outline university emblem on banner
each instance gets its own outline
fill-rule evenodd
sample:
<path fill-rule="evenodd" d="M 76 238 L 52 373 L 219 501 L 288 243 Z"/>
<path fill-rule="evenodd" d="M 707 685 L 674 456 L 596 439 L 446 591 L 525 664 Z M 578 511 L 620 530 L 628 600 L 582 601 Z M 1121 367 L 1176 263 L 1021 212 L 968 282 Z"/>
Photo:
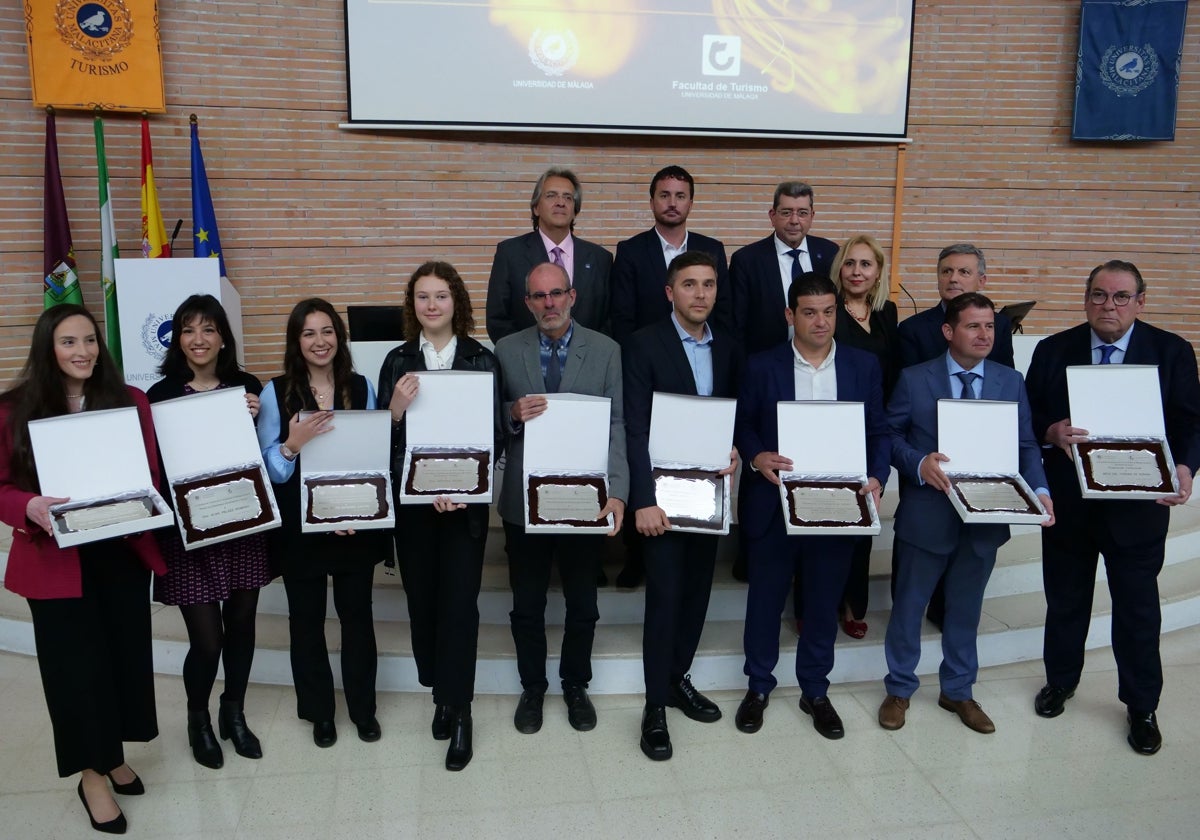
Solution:
<path fill-rule="evenodd" d="M 55 12 L 56 29 L 63 42 L 91 61 L 113 61 L 117 55 L 129 46 L 133 38 L 133 18 L 123 0 L 59 0 Z"/>
<path fill-rule="evenodd" d="M 1153 84 L 1159 73 L 1159 60 L 1157 54 L 1150 44 L 1139 47 L 1135 45 L 1111 46 L 1103 54 L 1100 64 L 1100 77 L 1105 86 L 1118 96 L 1135 96 Z"/>

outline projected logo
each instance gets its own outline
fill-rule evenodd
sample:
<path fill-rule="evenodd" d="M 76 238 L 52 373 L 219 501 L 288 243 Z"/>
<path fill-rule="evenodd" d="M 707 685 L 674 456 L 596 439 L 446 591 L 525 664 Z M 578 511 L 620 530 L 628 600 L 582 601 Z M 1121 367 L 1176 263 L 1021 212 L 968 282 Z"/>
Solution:
<path fill-rule="evenodd" d="M 1119 96 L 1135 96 L 1147 88 L 1153 83 L 1159 72 L 1159 59 L 1153 48 L 1148 44 L 1141 47 L 1134 45 L 1119 46 L 1115 45 L 1109 47 L 1101 58 L 1100 65 L 1101 80 L 1108 88 Z"/>
<path fill-rule="evenodd" d="M 740 76 L 741 52 L 741 38 L 737 36 L 715 35 L 704 35 L 702 43 L 702 60 L 701 71 L 704 76 Z"/>
<path fill-rule="evenodd" d="M 534 66 L 549 76 L 561 76 L 576 65 L 579 55 L 579 46 L 575 35 L 570 29 L 562 30 L 549 30 L 535 29 L 529 40 L 528 51 L 529 57 Z"/>

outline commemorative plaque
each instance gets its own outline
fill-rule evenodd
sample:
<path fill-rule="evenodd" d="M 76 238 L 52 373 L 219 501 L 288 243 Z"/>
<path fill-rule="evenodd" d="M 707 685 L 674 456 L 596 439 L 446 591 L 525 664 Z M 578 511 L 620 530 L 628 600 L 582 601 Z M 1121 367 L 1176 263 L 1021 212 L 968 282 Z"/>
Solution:
<path fill-rule="evenodd" d="M 340 530 L 385 528 L 395 525 L 389 460 L 391 449 L 391 420 L 389 412 L 374 410 L 341 410 L 334 413 L 331 430 L 314 438 L 306 444 L 300 455 L 301 485 L 301 532 L 327 532 Z"/>
<path fill-rule="evenodd" d="M 418 372 L 419 392 L 404 414 L 405 455 L 399 490 L 399 502 L 432 504 L 438 496 L 461 503 L 488 503 L 493 499 L 492 478 L 496 428 L 494 375 L 490 372 L 446 370 Z"/>
<path fill-rule="evenodd" d="M 574 534 L 607 533 L 614 527 L 613 517 L 597 518 L 608 502 L 608 463 L 611 407 L 609 398 L 560 393 L 546 395 L 547 411 L 525 424 L 524 473 L 525 528 L 529 532 Z"/>
<path fill-rule="evenodd" d="M 652 402 L 648 446 L 656 503 L 666 514 L 673 531 L 706 533 L 719 535 L 728 534 L 731 520 L 730 476 L 719 474 L 730 466 L 736 400 L 654 392 Z"/>

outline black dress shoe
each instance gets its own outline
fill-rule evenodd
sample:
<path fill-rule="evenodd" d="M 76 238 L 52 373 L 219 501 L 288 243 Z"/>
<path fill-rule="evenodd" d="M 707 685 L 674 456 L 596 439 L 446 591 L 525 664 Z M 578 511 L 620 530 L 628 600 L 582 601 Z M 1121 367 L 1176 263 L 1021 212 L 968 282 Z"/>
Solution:
<path fill-rule="evenodd" d="M 763 716 L 765 708 L 769 705 L 769 699 L 767 695 L 749 690 L 741 702 L 735 715 L 735 725 L 741 731 L 747 733 L 757 733 L 763 725 Z"/>
<path fill-rule="evenodd" d="M 359 738 L 363 741 L 368 743 L 379 741 L 381 737 L 381 728 L 376 716 L 372 716 L 362 722 L 356 722 L 356 726 Z"/>
<path fill-rule="evenodd" d="M 563 691 L 564 701 L 567 706 L 569 723 L 576 731 L 589 731 L 595 728 L 597 721 L 596 711 L 588 696 L 585 688 L 580 686 L 564 686 Z"/>
<path fill-rule="evenodd" d="M 514 716 L 514 724 L 516 729 L 523 734 L 533 734 L 540 730 L 543 720 L 543 712 L 544 694 L 525 690 L 520 697 Z"/>
<path fill-rule="evenodd" d="M 845 734 L 843 723 L 827 696 L 808 698 L 802 694 L 799 701 L 800 709 L 813 718 L 813 724 L 816 731 L 824 737 L 832 740 L 841 739 Z"/>
<path fill-rule="evenodd" d="M 451 710 L 449 743 L 445 761 L 445 766 L 448 771 L 460 771 L 465 768 L 473 756 L 472 743 L 472 723 L 470 703 L 462 707 Z"/>
<path fill-rule="evenodd" d="M 1127 718 L 1129 725 L 1128 743 L 1137 752 L 1144 755 L 1152 755 L 1158 752 L 1162 744 L 1162 738 L 1154 712 L 1140 712 L 1129 708 Z"/>
<path fill-rule="evenodd" d="M 451 725 L 453 717 L 453 711 L 452 707 L 442 704 L 436 704 L 435 711 L 431 727 L 432 735 L 435 740 L 448 740 L 451 736 Z"/>
<path fill-rule="evenodd" d="M 667 726 L 665 706 L 654 706 L 647 704 L 644 710 L 641 726 L 640 749 L 650 760 L 661 761 L 669 760 L 674 755 Z"/>
<path fill-rule="evenodd" d="M 314 742 L 318 747 L 325 748 L 331 747 L 336 743 L 337 737 L 336 727 L 333 720 L 327 720 L 323 721 L 318 721 L 313 723 L 313 736 Z"/>
<path fill-rule="evenodd" d="M 709 723 L 719 721 L 723 715 L 717 705 L 695 689 L 688 675 L 670 688 L 667 705 L 680 710 L 689 718 L 700 722 Z"/>
<path fill-rule="evenodd" d="M 117 817 L 104 823 L 97 822 L 93 815 L 84 793 L 83 788 L 82 781 L 80 781 L 77 788 L 77 793 L 87 812 L 92 828 L 97 831 L 104 833 L 117 834 L 124 834 L 127 830 L 127 821 L 123 813 L 119 812 Z"/>
<path fill-rule="evenodd" d="M 107 773 L 106 775 L 114 792 L 121 795 L 141 795 L 145 794 L 145 788 L 141 779 L 135 775 L 132 781 L 125 783 L 118 783 L 114 778 L 111 773 Z"/>
<path fill-rule="evenodd" d="M 222 740 L 231 740 L 238 755 L 250 759 L 261 759 L 263 754 L 260 741 L 247 726 L 242 701 L 226 700 L 222 699 L 219 706 L 218 723 L 218 730 Z"/>
<path fill-rule="evenodd" d="M 188 739 L 195 761 L 203 766 L 213 769 L 217 769 L 223 767 L 223 757 L 221 749 L 211 725 L 210 713 L 206 710 L 189 710 L 187 728 Z"/>
<path fill-rule="evenodd" d="M 1047 684 L 1038 693 L 1035 698 L 1034 705 L 1036 714 L 1045 718 L 1053 718 L 1063 713 L 1066 701 L 1074 696 L 1075 688 L 1066 689 Z"/>

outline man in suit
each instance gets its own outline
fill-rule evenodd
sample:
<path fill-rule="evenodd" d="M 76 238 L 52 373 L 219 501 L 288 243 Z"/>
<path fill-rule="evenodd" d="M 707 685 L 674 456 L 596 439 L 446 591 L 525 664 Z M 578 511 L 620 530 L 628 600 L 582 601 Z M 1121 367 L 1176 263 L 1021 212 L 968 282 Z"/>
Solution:
<path fill-rule="evenodd" d="M 752 469 L 743 470 L 738 516 L 747 542 L 749 574 L 744 641 L 749 688 L 734 718 L 738 729 L 749 734 L 760 730 L 769 697 L 777 682 L 772 673 L 778 661 L 781 614 L 793 577 L 802 576 L 805 623 L 797 644 L 796 673 L 801 692 L 800 709 L 812 716 L 815 730 L 833 740 L 844 736 L 843 723 L 827 696 L 841 599 L 850 568 L 854 537 L 846 535 L 787 535 L 779 492 L 779 472 L 791 470 L 793 462 L 779 453 L 777 405 L 782 400 L 838 400 L 864 403 L 868 481 L 861 494 L 873 494 L 876 504 L 889 472 L 889 441 L 882 401 L 882 376 L 878 361 L 872 353 L 835 342 L 836 290 L 828 277 L 806 272 L 791 284 L 786 320 L 794 329 L 794 339 L 748 359 L 739 394 L 735 432 L 735 446 Z"/>
<path fill-rule="evenodd" d="M 643 650 L 646 702 L 642 720 L 641 750 L 652 760 L 668 760 L 673 754 L 664 710 L 668 705 L 680 709 L 688 718 L 706 723 L 721 719 L 720 708 L 693 688 L 689 673 L 705 621 L 713 577 L 718 539 L 717 535 L 674 532 L 664 510 L 657 503 L 648 447 L 654 392 L 734 399 L 741 365 L 741 353 L 731 335 L 708 322 L 720 289 L 717 262 L 705 251 L 687 251 L 675 257 L 668 268 L 665 294 L 673 313 L 635 332 L 624 345 L 624 377 L 627 449 L 630 465 L 629 505 L 639 534 L 643 536 L 646 582 Z M 731 463 L 721 474 L 733 474 L 737 457 L 731 454 Z M 677 432 L 688 435 L 685 426 Z"/>
<path fill-rule="evenodd" d="M 832 275 L 832 264 L 838 249 L 837 244 L 829 240 L 807 235 L 815 219 L 813 187 L 800 181 L 785 181 L 777 186 L 768 215 L 774 228 L 774 234 L 735 251 L 730 263 L 730 275 L 733 297 L 735 334 L 747 354 L 778 347 L 789 338 L 789 324 L 783 316 L 788 309 L 787 292 L 792 281 L 802 273 L 811 272 L 828 277 Z"/>
<path fill-rule="evenodd" d="M 535 325 L 500 340 L 494 350 L 502 375 L 504 420 L 508 437 L 506 466 L 498 509 L 504 525 L 513 603 L 510 619 L 523 691 L 514 716 L 514 724 L 521 733 L 532 734 L 541 728 L 544 695 L 548 687 L 545 667 L 547 652 L 544 615 L 552 561 L 557 551 L 566 610 L 559 672 L 570 725 L 581 732 L 594 728 L 597 714 L 585 691 L 591 678 L 590 655 L 598 616 L 596 582 L 603 549 L 602 534 L 561 535 L 525 533 L 524 472 L 525 424 L 547 410 L 546 393 L 565 392 L 605 397 L 611 400 L 608 452 L 608 501 L 596 519 L 614 516 L 615 526 L 608 536 L 620 533 L 629 483 L 625 449 L 620 350 L 614 341 L 571 320 L 576 294 L 563 267 L 548 262 L 535 266 L 525 280 L 527 305 L 536 320 Z M 558 445 L 570 448 L 573 441 L 563 440 Z"/>
<path fill-rule="evenodd" d="M 535 324 L 534 318 L 526 304 L 525 278 L 534 266 L 548 261 L 564 268 L 574 295 L 573 320 L 587 328 L 608 334 L 610 330 L 609 316 L 611 255 L 601 246 L 574 236 L 575 219 L 582 206 L 582 192 L 579 179 L 571 169 L 553 167 L 543 172 L 535 185 L 530 201 L 533 230 L 529 233 L 502 241 L 497 246 L 489 280 L 486 304 L 486 324 L 488 336 L 494 342 Z"/>
<path fill-rule="evenodd" d="M 694 250 L 706 252 L 713 257 L 717 271 L 716 298 L 712 305 L 711 323 L 725 330 L 732 330 L 732 307 L 725 248 L 721 241 L 688 230 L 687 221 L 694 200 L 694 178 L 680 166 L 667 166 L 654 175 L 649 190 L 654 227 L 618 244 L 611 277 L 611 305 L 612 335 L 622 346 L 635 331 L 651 324 L 660 322 L 672 312 L 672 305 L 664 291 L 667 284 L 667 267 L 677 255 Z"/>
<path fill-rule="evenodd" d="M 1117 665 L 1120 701 L 1128 707 L 1128 742 L 1136 752 L 1149 755 L 1158 751 L 1162 741 L 1155 714 L 1163 684 L 1159 647 L 1161 616 L 1157 577 L 1162 568 L 1171 507 L 1189 501 L 1195 471 L 1200 465 L 1200 392 L 1194 350 L 1185 339 L 1139 320 L 1145 304 L 1145 282 L 1134 264 L 1114 259 L 1095 268 L 1088 278 L 1084 301 L 1087 322 L 1044 339 L 1035 350 L 1029 371 L 1029 391 L 1035 431 L 1044 445 L 1045 468 L 1057 503 L 1058 525 L 1042 533 L 1043 573 L 1047 607 L 1043 653 L 1047 683 L 1034 699 L 1037 714 L 1048 718 L 1060 715 L 1079 682 L 1090 620 L 1098 555 L 1103 554 L 1112 604 L 1112 646 Z M 1065 370 L 1069 365 L 1132 364 L 1157 366 L 1168 441 L 1179 486 L 1178 495 L 1158 500 L 1083 500 L 1071 457 L 1071 445 L 1087 441 L 1087 430 L 1071 425 Z"/>
<path fill-rule="evenodd" d="M 937 403 L 941 399 L 986 399 L 1018 403 L 1019 472 L 1043 503 L 1053 524 L 1053 509 L 1032 428 L 1029 404 L 1020 373 L 987 359 L 994 345 L 995 316 L 992 301 L 977 292 L 956 295 L 947 303 L 943 333 L 949 349 L 938 358 L 904 369 L 887 407 L 892 439 L 892 461 L 904 485 L 895 519 L 897 562 L 896 590 L 884 644 L 889 674 L 883 679 L 887 693 L 877 716 L 883 729 L 901 729 L 911 698 L 920 684 L 915 672 L 920 659 L 922 612 L 938 579 L 944 575 L 946 598 L 938 706 L 956 713 L 966 726 L 982 734 L 995 732 L 994 724 L 971 695 L 978 671 L 976 640 L 984 593 L 999 547 L 1010 538 L 1007 524 L 964 524 L 947 496 L 952 487 L 941 465 L 949 458 L 938 451 Z"/>

